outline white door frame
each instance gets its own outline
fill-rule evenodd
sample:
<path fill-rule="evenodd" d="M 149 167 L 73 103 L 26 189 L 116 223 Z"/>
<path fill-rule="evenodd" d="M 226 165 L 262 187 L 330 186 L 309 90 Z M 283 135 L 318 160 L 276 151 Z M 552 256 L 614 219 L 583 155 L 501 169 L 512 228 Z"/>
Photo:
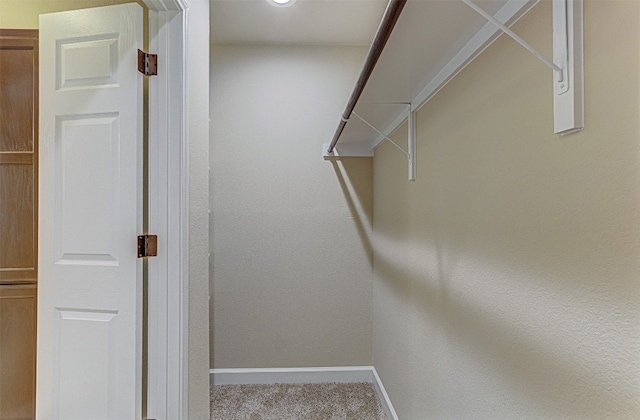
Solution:
<path fill-rule="evenodd" d="M 186 48 L 187 18 L 188 0 L 143 0 L 149 10 L 150 52 L 158 54 L 158 76 L 151 77 L 149 91 L 149 233 L 158 235 L 158 257 L 149 259 L 148 316 L 148 340 L 147 417 L 157 419 L 188 419 L 188 370 L 189 254 L 189 173 L 188 92 Z"/>

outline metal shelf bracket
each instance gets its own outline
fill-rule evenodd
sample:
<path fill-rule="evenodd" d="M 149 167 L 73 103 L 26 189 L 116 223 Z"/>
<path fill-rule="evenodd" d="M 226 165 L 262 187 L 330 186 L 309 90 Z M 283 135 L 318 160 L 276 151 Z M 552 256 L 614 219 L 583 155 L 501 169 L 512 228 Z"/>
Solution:
<path fill-rule="evenodd" d="M 583 64 L 583 0 L 553 0 L 553 61 L 551 61 L 498 20 L 470 0 L 461 0 L 466 4 L 521 45 L 554 71 L 554 133 L 559 134 L 568 134 L 584 128 L 584 87 Z"/>
<path fill-rule="evenodd" d="M 411 182 L 416 180 L 416 136 L 417 136 L 415 112 L 413 111 L 411 103 L 404 104 L 408 107 L 408 129 L 407 150 L 404 149 L 381 131 L 355 112 L 351 113 L 354 115 L 379 134 L 384 140 L 388 141 L 405 154 L 408 160 L 408 178 Z"/>
<path fill-rule="evenodd" d="M 408 108 L 408 129 L 407 150 L 395 142 L 390 138 L 360 115 L 354 111 L 350 114 L 355 116 L 380 135 L 381 141 L 388 141 L 405 155 L 408 160 L 408 178 L 411 182 L 416 180 L 416 138 L 417 134 L 415 118 L 415 112 L 412 108 L 411 103 L 394 103 L 394 105 L 406 105 Z M 329 153 L 330 144 L 323 144 L 323 155 L 325 160 L 343 157 L 373 157 L 373 149 L 367 148 L 366 152 L 357 146 L 349 147 L 349 144 L 343 145 L 338 145 Z M 345 123 L 350 120 L 342 118 Z"/>

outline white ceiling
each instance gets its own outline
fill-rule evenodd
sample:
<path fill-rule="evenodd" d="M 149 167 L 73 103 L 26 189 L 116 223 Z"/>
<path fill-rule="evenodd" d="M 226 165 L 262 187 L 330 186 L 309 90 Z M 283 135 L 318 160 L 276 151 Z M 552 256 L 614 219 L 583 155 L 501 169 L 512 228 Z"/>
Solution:
<path fill-rule="evenodd" d="M 270 4 L 265 0 L 211 0 L 211 42 L 216 43 L 293 44 L 349 45 L 370 45 L 386 8 L 387 0 L 298 0 L 290 7 L 277 7 Z"/>

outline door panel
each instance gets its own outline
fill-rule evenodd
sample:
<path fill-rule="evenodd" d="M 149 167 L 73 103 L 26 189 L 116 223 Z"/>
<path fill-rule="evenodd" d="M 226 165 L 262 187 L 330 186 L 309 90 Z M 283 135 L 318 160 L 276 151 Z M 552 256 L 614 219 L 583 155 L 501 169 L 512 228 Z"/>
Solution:
<path fill-rule="evenodd" d="M 56 86 L 58 90 L 81 88 L 93 88 L 113 86 L 118 86 L 118 49 L 119 37 L 117 33 L 109 33 L 86 36 L 59 41 L 57 56 L 58 56 Z M 87 63 L 82 66 L 76 66 L 80 62 Z"/>
<path fill-rule="evenodd" d="M 108 418 L 112 419 L 121 418 L 116 415 L 117 411 L 116 400 L 109 398 L 109 394 L 118 394 L 118 376 L 112 369 L 117 365 L 115 360 L 118 328 L 117 323 L 118 311 L 78 310 L 57 309 L 55 317 L 55 334 L 61 340 L 54 356 L 59 360 L 54 370 L 59 384 L 56 386 L 57 398 L 60 402 L 58 415 L 60 419 L 72 419 L 76 418 L 95 419 Z M 82 377 L 77 376 L 80 370 L 84 373 Z M 92 404 L 84 404 L 88 400 Z"/>
<path fill-rule="evenodd" d="M 51 72 L 41 74 L 40 220 L 37 410 L 38 419 L 139 419 L 141 415 L 142 265 L 137 258 L 137 236 L 142 230 L 142 75 L 137 72 L 137 50 L 142 46 L 142 9 L 137 3 L 43 15 L 40 19 L 40 63 Z"/>
<path fill-rule="evenodd" d="M 55 260 L 57 264 L 98 265 L 118 265 L 117 232 L 113 227 L 117 220 L 116 207 L 112 205 L 117 198 L 120 171 L 118 153 L 120 149 L 118 131 L 119 116 L 117 113 L 69 115 L 56 119 L 56 134 L 58 143 L 56 148 L 55 165 L 59 173 L 56 184 L 56 194 L 59 204 L 54 234 L 56 238 L 55 249 Z M 85 182 L 88 176 L 92 182 Z"/>

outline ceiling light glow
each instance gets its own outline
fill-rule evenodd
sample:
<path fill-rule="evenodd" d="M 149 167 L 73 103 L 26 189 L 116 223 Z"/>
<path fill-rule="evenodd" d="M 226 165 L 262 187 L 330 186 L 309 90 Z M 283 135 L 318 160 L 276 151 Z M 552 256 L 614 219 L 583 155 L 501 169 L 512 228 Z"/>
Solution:
<path fill-rule="evenodd" d="M 280 7 L 286 7 L 290 6 L 294 4 L 296 0 L 267 0 L 269 3 L 275 6 Z"/>

